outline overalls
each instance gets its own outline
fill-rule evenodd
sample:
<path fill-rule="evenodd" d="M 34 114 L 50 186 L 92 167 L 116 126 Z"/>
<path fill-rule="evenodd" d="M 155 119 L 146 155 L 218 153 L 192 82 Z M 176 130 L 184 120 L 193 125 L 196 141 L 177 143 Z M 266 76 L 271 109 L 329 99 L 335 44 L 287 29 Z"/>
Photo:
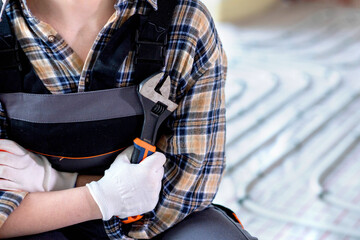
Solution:
<path fill-rule="evenodd" d="M 113 36 L 109 41 L 96 62 L 90 82 L 86 87 L 86 92 L 60 95 L 51 95 L 36 74 L 31 64 L 19 46 L 5 19 L 0 25 L 0 37 L 6 41 L 0 41 L 0 100 L 5 109 L 9 126 L 7 130 L 9 138 L 29 150 L 47 157 L 54 168 L 60 171 L 77 172 L 83 174 L 102 174 L 110 165 L 118 154 L 126 147 L 132 144 L 132 140 L 139 136 L 143 121 L 143 115 L 141 105 L 138 98 L 136 85 L 123 88 L 115 88 L 115 77 L 118 66 L 130 50 L 135 50 L 135 80 L 138 85 L 142 80 L 163 68 L 164 64 L 167 33 L 176 1 L 166 0 L 159 0 L 159 10 L 153 12 L 147 17 L 135 15 L 128 20 Z M 200 240 L 223 239 L 253 239 L 233 217 L 232 212 L 221 206 L 212 205 L 204 211 L 193 213 L 180 223 L 154 239 L 176 239 L 183 240 L 196 239 Z M 108 239 L 101 220 L 84 223 L 58 230 L 34 236 L 17 238 L 19 239 Z"/>

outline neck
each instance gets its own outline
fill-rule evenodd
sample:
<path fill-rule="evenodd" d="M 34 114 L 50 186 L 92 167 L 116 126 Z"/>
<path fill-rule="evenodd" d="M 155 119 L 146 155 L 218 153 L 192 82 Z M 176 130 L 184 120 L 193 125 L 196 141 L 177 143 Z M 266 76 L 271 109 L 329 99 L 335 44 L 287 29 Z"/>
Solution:
<path fill-rule="evenodd" d="M 91 24 L 103 24 L 108 18 L 114 11 L 114 5 L 117 0 L 27 0 L 28 5 L 31 10 L 33 14 L 41 20 L 47 21 L 51 18 L 62 22 L 62 24 L 73 25 L 75 20 L 76 23 L 80 23 L 85 21 Z"/>
<path fill-rule="evenodd" d="M 60 34 L 79 56 L 82 60 L 84 62 L 89 51 L 97 35 L 115 11 L 114 6 L 116 0 L 27 0 L 27 4 L 34 16 L 40 20 L 49 24 Z"/>

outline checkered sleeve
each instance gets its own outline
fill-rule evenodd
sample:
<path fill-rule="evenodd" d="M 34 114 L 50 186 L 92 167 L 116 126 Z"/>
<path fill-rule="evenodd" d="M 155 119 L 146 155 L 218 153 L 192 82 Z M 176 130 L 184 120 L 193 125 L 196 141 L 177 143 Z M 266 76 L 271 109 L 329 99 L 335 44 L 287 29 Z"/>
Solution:
<path fill-rule="evenodd" d="M 163 190 L 161 198 L 155 212 L 156 212 L 155 220 L 148 222 L 146 233 L 150 238 L 160 233 L 182 220 L 188 215 L 194 211 L 200 211 L 210 205 L 218 189 L 224 168 L 225 164 L 225 112 L 224 87 L 225 69 L 221 64 L 224 58 L 219 51 L 210 56 L 214 61 L 199 78 L 195 78 L 195 84 L 189 89 L 180 103 L 178 109 L 172 118 L 170 123 L 173 130 L 171 134 L 163 135 L 158 144 L 159 148 L 164 151 L 167 157 L 167 162 L 165 166 L 165 177 L 163 181 Z M 137 234 L 135 229 L 133 237 L 138 238 L 145 237 Z"/>
<path fill-rule="evenodd" d="M 20 203 L 25 197 L 27 193 L 25 192 L 20 192 L 4 191 L 0 191 L 0 227 L 1 227 L 8 217 L 20 204 Z"/>
<path fill-rule="evenodd" d="M 157 146 L 167 157 L 163 182 L 163 189 L 153 218 L 149 217 L 133 223 L 128 236 L 137 239 L 147 239 L 159 234 L 180 221 L 193 212 L 202 210 L 210 205 L 218 189 L 225 165 L 225 130 L 226 126 L 224 89 L 227 63 L 226 58 L 212 20 L 206 9 L 201 3 L 192 1 L 184 1 L 183 9 L 178 9 L 177 14 L 188 14 L 183 17 L 179 16 L 173 30 L 176 29 L 170 37 L 170 49 L 175 49 L 174 54 L 170 54 L 167 62 L 180 64 L 176 66 L 168 66 L 173 83 L 176 87 L 173 91 L 176 100 L 179 104 L 178 108 L 169 119 Z M 115 224 L 106 226 L 108 230 L 114 233 L 117 226 Z M 186 3 L 191 4 L 198 3 L 197 7 L 190 7 Z M 176 49 L 175 44 L 182 49 Z"/>

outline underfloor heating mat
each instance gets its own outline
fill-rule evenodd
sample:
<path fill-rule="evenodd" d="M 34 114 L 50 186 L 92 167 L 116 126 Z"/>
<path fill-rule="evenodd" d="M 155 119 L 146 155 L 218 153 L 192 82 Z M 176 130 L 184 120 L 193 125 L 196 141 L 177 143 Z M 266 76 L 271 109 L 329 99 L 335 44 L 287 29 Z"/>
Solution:
<path fill-rule="evenodd" d="M 227 110 L 227 168 L 215 202 L 222 204 L 233 209 L 250 233 L 262 240 L 360 240 L 360 27 L 360 9 L 340 4 L 336 1 L 298 1 L 292 5 L 285 1 L 257 18 L 237 23 L 217 23 L 217 28 L 228 57 L 228 77 L 225 90 Z"/>

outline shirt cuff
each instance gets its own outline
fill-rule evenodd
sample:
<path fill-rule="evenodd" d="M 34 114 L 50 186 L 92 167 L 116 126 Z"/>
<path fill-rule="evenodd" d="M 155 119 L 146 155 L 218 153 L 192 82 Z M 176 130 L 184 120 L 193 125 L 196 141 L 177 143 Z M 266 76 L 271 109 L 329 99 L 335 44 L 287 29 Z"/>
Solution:
<path fill-rule="evenodd" d="M 19 192 L 11 191 L 0 191 L 0 228 L 6 220 L 11 213 L 18 207 L 27 194 L 27 192 L 23 192 L 17 191 Z"/>

